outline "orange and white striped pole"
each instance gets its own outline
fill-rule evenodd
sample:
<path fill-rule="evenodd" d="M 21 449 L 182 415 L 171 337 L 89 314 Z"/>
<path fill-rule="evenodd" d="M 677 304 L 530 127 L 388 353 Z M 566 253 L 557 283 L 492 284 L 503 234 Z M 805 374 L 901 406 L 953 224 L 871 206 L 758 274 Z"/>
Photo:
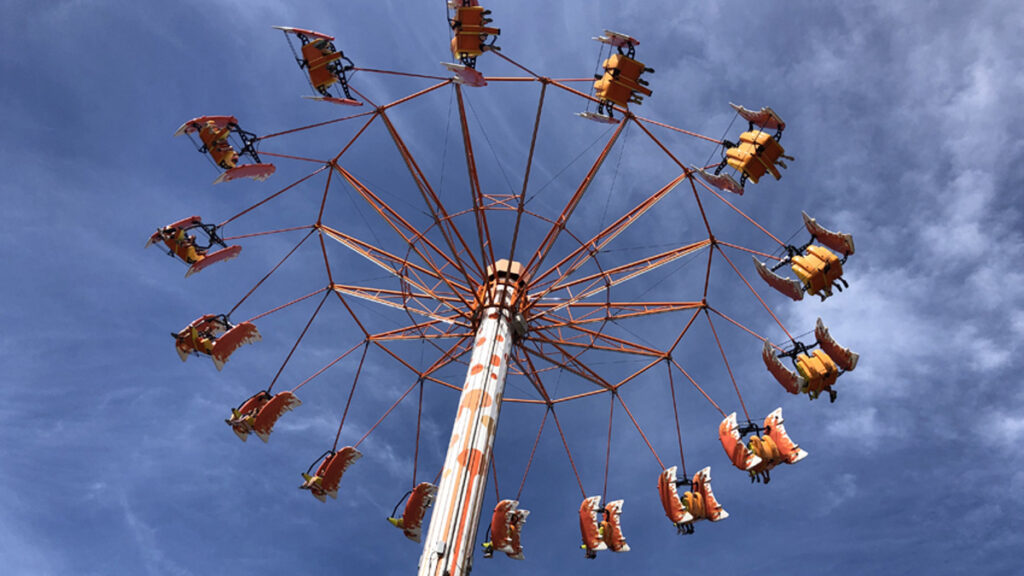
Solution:
<path fill-rule="evenodd" d="M 501 406 L 513 336 L 513 303 L 517 301 L 517 292 L 524 283 L 521 276 L 521 264 L 503 259 L 488 267 L 481 313 L 470 364 L 462 391 L 428 531 L 419 565 L 419 576 L 464 576 L 470 572 L 496 429 Z"/>

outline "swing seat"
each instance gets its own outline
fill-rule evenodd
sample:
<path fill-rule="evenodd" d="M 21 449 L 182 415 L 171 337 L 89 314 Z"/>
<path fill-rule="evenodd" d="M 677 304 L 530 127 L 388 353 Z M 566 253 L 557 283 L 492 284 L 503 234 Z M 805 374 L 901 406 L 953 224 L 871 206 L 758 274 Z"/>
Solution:
<path fill-rule="evenodd" d="M 850 234 L 835 232 L 829 230 L 819 225 L 814 218 L 809 217 L 806 212 L 802 212 L 803 221 L 807 230 L 812 236 L 816 240 L 825 246 L 845 256 L 853 255 L 855 250 L 853 240 Z"/>
<path fill-rule="evenodd" d="M 415 487 L 410 494 L 401 518 L 387 518 L 391 524 L 403 530 L 403 534 L 409 539 L 417 543 L 421 542 L 421 533 L 423 520 L 427 509 L 434 503 L 438 487 L 428 482 L 422 482 Z"/>
<path fill-rule="evenodd" d="M 677 480 L 677 467 L 673 466 L 665 470 L 659 475 L 658 482 L 658 487 L 659 495 L 665 514 L 674 525 L 692 523 L 696 518 L 684 506 L 678 493 L 676 484 Z"/>
<path fill-rule="evenodd" d="M 752 256 L 757 271 L 760 277 L 770 286 L 779 292 L 795 301 L 799 301 L 803 299 L 804 289 L 804 285 L 799 281 L 788 277 L 784 277 L 772 271 L 768 266 Z"/>
<path fill-rule="evenodd" d="M 309 490 L 314 497 L 322 502 L 326 502 L 326 495 L 336 500 L 339 485 L 343 475 L 350 465 L 361 458 L 362 454 L 355 447 L 347 446 L 331 454 L 321 462 L 315 474 L 311 476 L 307 473 L 302 474 L 304 481 L 299 488 Z"/>
<path fill-rule="evenodd" d="M 481 73 L 474 69 L 461 64 L 441 62 L 441 64 L 456 75 L 454 80 L 461 84 L 474 87 L 482 87 L 488 84 Z"/>
<path fill-rule="evenodd" d="M 621 530 L 621 514 L 624 500 L 617 500 L 609 502 L 605 505 L 606 514 L 605 512 L 606 532 L 604 535 L 604 541 L 611 550 L 618 553 L 631 551 Z"/>
<path fill-rule="evenodd" d="M 520 560 L 524 559 L 520 538 L 523 526 L 530 511 L 518 509 L 519 502 L 515 500 L 502 500 L 496 506 L 493 513 L 491 523 L 491 541 L 494 549 L 504 552 L 510 558 Z"/>
<path fill-rule="evenodd" d="M 582 112 L 576 113 L 576 116 L 601 123 L 606 124 L 618 124 L 619 120 L 606 115 L 596 113 L 587 111 L 588 112 Z"/>
<path fill-rule="evenodd" d="M 199 259 L 192 264 L 185 275 L 186 278 L 214 264 L 232 259 L 238 256 L 242 250 L 242 246 L 233 245 L 214 252 L 203 255 L 199 255 Z"/>
<path fill-rule="evenodd" d="M 767 130 L 775 130 L 782 131 L 785 127 L 785 123 L 777 113 L 771 107 L 763 107 L 758 111 L 749 110 L 737 104 L 730 103 L 730 106 L 745 120 L 755 125 Z"/>
<path fill-rule="evenodd" d="M 265 180 L 276 171 L 275 165 L 268 163 L 255 163 L 253 164 L 246 164 L 229 169 L 222 173 L 214 180 L 213 184 L 218 184 L 244 178 L 249 178 L 261 182 Z"/>
<path fill-rule="evenodd" d="M 821 348 L 835 363 L 840 368 L 845 371 L 853 371 L 856 367 L 859 357 L 860 356 L 849 349 L 841 346 L 831 337 L 829 331 L 820 318 L 816 320 L 815 336 Z"/>
<path fill-rule="evenodd" d="M 762 460 L 750 450 L 743 442 L 739 433 L 736 415 L 734 411 L 722 421 L 719 428 L 719 437 L 722 445 L 732 464 L 740 470 L 749 471 L 756 467 Z"/>
<path fill-rule="evenodd" d="M 273 396 L 265 405 L 260 408 L 255 417 L 252 427 L 254 433 L 265 443 L 267 442 L 270 434 L 277 421 L 285 412 L 290 411 L 301 405 L 301 401 L 290 391 L 284 391 Z"/>
<path fill-rule="evenodd" d="M 801 391 L 810 394 L 811 398 L 816 398 L 822 391 L 830 389 L 838 377 L 838 368 L 831 358 L 823 350 L 817 349 L 810 354 L 799 354 L 796 359 L 796 365 L 797 371 L 805 381 Z"/>
<path fill-rule="evenodd" d="M 691 172 L 699 173 L 704 180 L 709 184 L 721 190 L 730 192 L 742 196 L 744 192 L 744 188 L 730 174 L 720 174 L 716 175 L 705 170 L 690 166 Z"/>
<path fill-rule="evenodd" d="M 339 105 L 352 106 L 363 106 L 362 102 L 353 99 L 322 96 L 315 96 L 303 95 L 302 98 L 317 101 L 330 103 Z"/>
<path fill-rule="evenodd" d="M 581 534 L 584 548 L 589 552 L 606 551 L 608 547 L 603 538 L 599 525 L 598 513 L 601 511 L 601 496 L 594 496 L 583 499 L 579 511 L 579 515 Z"/>
<path fill-rule="evenodd" d="M 794 464 L 800 461 L 806 457 L 808 453 L 799 447 L 789 436 L 783 424 L 782 409 L 783 408 L 779 407 L 769 414 L 764 421 L 764 427 L 767 431 L 767 435 L 773 442 L 779 453 L 781 460 L 785 463 L 790 464 Z"/>
<path fill-rule="evenodd" d="M 770 342 L 766 341 L 763 348 L 762 357 L 766 367 L 772 375 L 786 391 L 792 394 L 799 394 L 806 386 L 806 382 L 804 378 L 795 372 L 789 369 L 782 363 Z"/>
<path fill-rule="evenodd" d="M 701 495 L 704 507 L 703 516 L 713 523 L 727 518 L 729 515 L 720 504 L 717 500 L 711 488 L 711 482 L 710 467 L 705 467 L 696 473 L 692 480 L 695 491 Z"/>
<path fill-rule="evenodd" d="M 823 246 L 808 245 L 805 254 L 793 256 L 791 268 L 798 277 L 808 293 L 812 295 L 817 295 L 823 300 L 832 295 L 832 286 L 842 275 L 842 264 L 838 256 Z"/>

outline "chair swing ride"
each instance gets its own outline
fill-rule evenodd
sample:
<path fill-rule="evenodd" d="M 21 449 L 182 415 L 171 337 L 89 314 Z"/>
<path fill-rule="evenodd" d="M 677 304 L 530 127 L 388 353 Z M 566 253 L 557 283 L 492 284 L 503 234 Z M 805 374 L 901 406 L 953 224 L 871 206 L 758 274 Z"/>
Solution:
<path fill-rule="evenodd" d="M 319 295 L 319 304 L 283 363 L 287 365 L 326 301 L 337 301 L 358 328 L 352 347 L 288 391 L 272 392 L 276 379 L 229 411 L 226 423 L 243 442 L 252 433 L 267 442 L 278 419 L 301 405 L 297 391 L 362 348 L 334 442 L 302 474 L 301 487 L 322 503 L 344 492 L 343 477 L 364 455 L 358 447 L 412 392 L 432 386 L 460 392 L 446 457 L 432 482 L 416 477 L 388 520 L 410 540 L 423 543 L 419 575 L 466 575 L 472 567 L 488 476 L 496 473 L 492 454 L 501 404 L 516 403 L 543 409 L 536 442 L 551 416 L 584 497 L 578 511 L 584 556 L 631 550 L 623 531 L 623 502 L 586 492 L 556 412 L 563 404 L 607 394 L 610 406 L 605 488 L 612 444 L 611 419 L 619 405 L 658 463 L 657 490 L 666 517 L 680 534 L 692 534 L 698 521 L 718 522 L 729 516 L 713 491 L 710 465 L 689 476 L 684 459 L 675 380 L 686 381 L 722 418 L 717 435 L 730 463 L 758 482 L 768 482 L 773 467 L 801 462 L 808 454 L 788 434 L 778 407 L 759 422 L 751 418 L 714 323 L 730 325 L 756 340 L 768 373 L 789 393 L 836 399 L 837 377 L 856 368 L 858 356 L 835 341 L 819 317 L 811 346 L 792 337 L 728 253 L 754 254 L 754 269 L 767 285 L 794 301 L 809 293 L 825 300 L 847 286 L 843 266 L 854 251 L 852 236 L 827 230 L 804 212 L 803 224 L 811 239 L 798 247 L 781 242 L 727 198 L 744 194 L 767 173 L 778 180 L 790 157 L 780 143 L 786 124 L 774 109 L 730 105 L 747 126 L 736 142 L 708 137 L 636 115 L 634 109 L 651 96 L 651 69 L 637 59 L 638 39 L 607 30 L 596 39 L 602 49 L 594 78 L 552 78 L 536 74 L 507 55 L 494 43 L 502 32 L 477 0 L 452 0 L 448 4 L 453 62 L 442 63 L 445 76 L 361 68 L 336 45 L 335 37 L 308 29 L 279 26 L 314 94 L 305 98 L 350 109 L 355 114 L 262 136 L 243 130 L 234 116 L 200 116 L 184 123 L 174 135 L 187 134 L 221 172 L 214 183 L 251 179 L 261 183 L 276 172 L 261 156 L 300 164 L 310 159 L 267 149 L 282 137 L 305 134 L 335 123 L 364 121 L 362 128 L 316 163 L 316 169 L 216 225 L 194 215 L 157 229 L 146 244 L 161 244 L 192 273 L 218 274 L 242 249 L 227 242 L 302 231 L 301 241 L 228 313 L 205 314 L 172 335 L 179 356 L 210 357 L 218 370 L 244 346 L 261 340 L 256 321 Z M 475 88 L 517 83 L 541 86 L 521 193 L 501 194 L 486 191 L 472 146 L 468 94 Z M 561 210 L 544 216 L 529 207 L 530 176 L 544 103 L 553 91 L 586 106 L 577 116 L 612 134 Z M 392 119 L 407 103 L 442 89 L 452 93 L 465 150 L 470 208 L 455 211 L 429 181 Z M 661 150 L 677 175 L 592 234 L 572 233 L 572 218 L 626 127 L 632 127 Z M 344 153 L 375 123 L 384 126 L 430 218 L 421 227 L 356 176 Z M 410 386 L 358 441 L 338 447 L 346 417 L 370 348 L 379 350 L 410 372 Z M 616 253 L 614 241 L 636 232 L 632 225 L 669 197 L 685 197 L 702 217 L 699 238 L 634 260 L 620 258 L 609 266 L 597 260 Z M 311 237 L 316 235 L 328 285 L 236 324 L 230 316 Z M 654 370 L 665 368 L 678 439 L 679 464 L 666 466 L 619 391 L 643 379 L 667 383 Z M 222 232 L 229 224 L 319 175 L 327 176 L 310 225 L 228 237 Z M 727 413 L 683 366 L 684 337 L 703 316 L 743 411 Z M 723 312 L 711 287 L 712 261 L 723 261 L 791 342 L 783 348 Z M 616 298 L 636 278 L 701 254 L 707 258 L 695 300 L 653 301 Z M 324 207 L 333 191 L 332 182 L 344 184 L 404 246 L 405 255 L 359 238 L 325 220 Z M 528 510 L 520 508 L 522 484 L 514 498 L 501 496 L 485 525 L 484 559 L 499 553 L 523 560 Z M 712 234 L 705 203 L 715 203 L 742 217 L 777 246 L 776 255 L 723 240 Z M 343 285 L 326 247 L 333 242 L 388 273 L 390 287 Z M 384 105 L 375 101 L 367 88 L 351 81 L 356 74 L 432 80 L 433 84 Z M 654 132 L 660 128 L 718 150 L 722 161 L 701 166 L 682 163 Z M 678 319 L 662 346 L 652 346 L 614 327 L 657 317 Z M 408 322 L 396 329 L 375 332 L 350 304 L 355 300 L 403 313 Z M 606 377 L 588 353 L 637 360 L 641 368 L 622 377 Z M 437 358 L 420 368 L 393 351 L 393 342 L 427 343 Z M 559 397 L 550 376 L 558 371 L 588 385 L 588 390 Z M 526 74 L 516 77 L 486 76 L 477 66 L 493 57 Z M 525 383 L 533 397 L 505 397 L 506 379 Z M 440 376 L 448 368 L 466 368 L 461 385 Z M 496 226 L 497 214 L 512 215 L 511 226 Z M 419 454 L 420 419 L 417 415 L 415 451 Z M 525 234 L 527 220 L 543 234 Z M 538 445 L 534 442 L 523 483 Z M 787 266 L 798 278 L 784 277 Z"/>

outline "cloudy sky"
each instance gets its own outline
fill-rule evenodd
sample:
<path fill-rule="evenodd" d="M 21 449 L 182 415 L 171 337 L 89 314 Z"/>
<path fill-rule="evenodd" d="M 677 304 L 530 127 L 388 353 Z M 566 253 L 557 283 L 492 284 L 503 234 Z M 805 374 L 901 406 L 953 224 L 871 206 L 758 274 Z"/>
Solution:
<path fill-rule="evenodd" d="M 549 77 L 587 77 L 599 56 L 591 37 L 607 27 L 637 36 L 654 92 L 637 113 L 716 138 L 726 135 L 733 117 L 727 103 L 774 107 L 788 122 L 783 144 L 796 159 L 779 182 L 764 180 L 733 202 L 783 240 L 799 230 L 801 209 L 856 238 L 857 252 L 846 265 L 850 289 L 826 302 L 793 302 L 754 284 L 793 334 L 805 333 L 821 315 L 841 342 L 862 353 L 862 365 L 839 381 L 836 404 L 785 395 L 763 370 L 756 339 L 719 324 L 728 357 L 752 417 L 783 406 L 790 434 L 811 454 L 804 462 L 777 470 L 770 485 L 753 485 L 729 464 L 715 437 L 720 414 L 690 388 L 680 387 L 680 413 L 688 468 L 713 466 L 715 492 L 732 517 L 680 538 L 661 513 L 654 490 L 659 467 L 627 419 L 616 411 L 607 497 L 625 499 L 624 529 L 633 551 L 583 560 L 575 514 L 581 495 L 561 442 L 548 422 L 520 500 L 532 513 L 524 535 L 527 561 L 476 559 L 479 574 L 644 573 L 690 570 L 800 574 L 1019 573 L 1024 540 L 1024 397 L 1020 384 L 1024 329 L 1023 145 L 1013 135 L 1023 120 L 1019 4 L 1011 2 L 718 2 L 523 2 L 490 4 L 504 54 Z M 330 32 L 358 66 L 442 75 L 448 35 L 441 2 L 144 2 L 0 2 L 0 103 L 4 257 L 0 343 L 4 400 L 0 405 L 0 563 L 5 574 L 208 574 L 215 571 L 410 574 L 420 551 L 383 520 L 412 482 L 417 395 L 411 395 L 361 447 L 365 457 L 346 474 L 339 499 L 323 505 L 296 489 L 302 471 L 331 444 L 357 363 L 347 359 L 302 390 L 303 406 L 283 418 L 268 444 L 239 442 L 222 421 L 231 407 L 269 383 L 318 303 L 314 298 L 257 322 L 265 340 L 240 351 L 220 374 L 203 358 L 179 363 L 168 335 L 202 313 L 227 311 L 303 237 L 301 232 L 242 240 L 243 256 L 185 280 L 182 267 L 143 243 L 156 227 L 193 214 L 220 222 L 316 168 L 312 164 L 281 159 L 271 180 L 209 186 L 217 172 L 173 131 L 184 121 L 203 114 L 234 114 L 246 129 L 265 134 L 338 117 L 349 111 L 298 98 L 309 90 L 275 24 Z M 497 194 L 520 185 L 539 89 L 495 84 L 466 92 L 484 185 Z M 608 134 L 606 127 L 571 116 L 586 103 L 560 94 L 543 118 L 530 208 L 556 214 Z M 570 229 L 585 238 L 679 173 L 635 126 L 623 135 Z M 395 110 L 394 120 L 431 182 L 458 208 L 466 207 L 465 166 L 449 87 Z M 341 163 L 414 221 L 423 221 L 423 203 L 378 123 Z M 667 202 L 599 258 L 608 266 L 707 236 L 691 198 Z M 608 405 L 606 397 L 558 407 L 586 493 L 602 493 Z M 371 348 L 341 443 L 353 443 L 412 383 L 409 371 Z M 288 389 L 362 339 L 350 318 L 332 299 L 280 379 Z M 509 404 L 503 414 L 495 453 L 501 498 L 514 497 L 544 410 Z M 678 463 L 675 429 L 662 370 L 622 390 L 666 466 Z M 245 319 L 325 285 L 319 253 L 301 250 L 233 318 Z M 225 230 L 238 235 L 312 223 L 326 183 L 318 176 Z M 684 339 L 677 356 L 726 411 L 742 410 L 707 326 Z M 714 266 L 708 302 L 780 344 L 786 337 L 725 263 Z M 417 481 L 430 480 L 440 466 L 457 395 L 436 385 L 426 388 Z M 623 286 L 621 298 L 700 299 L 703 258 Z M 265 142 L 263 150 L 319 158 L 334 156 L 362 124 L 343 123 Z M 336 185 L 324 221 L 370 242 L 396 246 L 369 209 Z M 715 236 L 764 252 L 776 246 L 722 204 L 705 194 Z M 386 102 L 433 84 L 360 72 L 352 84 L 374 102 Z M 610 328 L 664 347 L 688 318 L 668 317 Z M 394 288 L 381 272 L 338 248 L 332 255 L 348 282 Z M 716 152 L 711 143 L 657 131 L 685 163 L 702 163 Z M 397 326 L 394 313 L 359 303 L 355 314 L 381 330 Z M 488 54 L 478 64 L 484 74 L 518 75 L 510 65 Z M 402 353 L 415 366 L 430 364 L 437 350 L 409 345 Z M 545 378 L 568 394 L 584 385 L 553 370 Z M 525 380 L 512 379 L 509 396 L 536 397 Z M 748 256 L 729 254 L 745 274 L 753 275 Z"/>

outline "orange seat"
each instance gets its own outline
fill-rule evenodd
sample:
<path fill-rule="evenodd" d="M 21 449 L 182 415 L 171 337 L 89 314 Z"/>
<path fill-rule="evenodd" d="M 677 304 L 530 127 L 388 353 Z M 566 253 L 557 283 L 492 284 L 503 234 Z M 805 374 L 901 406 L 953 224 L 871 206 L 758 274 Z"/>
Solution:
<path fill-rule="evenodd" d="M 436 496 L 437 487 L 429 482 L 422 482 L 411 491 L 401 518 L 388 517 L 388 521 L 393 525 L 403 530 L 403 534 L 409 539 L 417 543 L 421 541 L 422 524 L 426 511 L 433 503 Z"/>
<path fill-rule="evenodd" d="M 627 107 L 629 103 L 640 103 L 642 96 L 648 96 L 652 94 L 651 90 L 639 82 L 640 75 L 646 70 L 644 64 L 621 54 L 614 54 L 603 62 L 604 74 L 594 82 L 595 96 L 599 99 L 607 101 L 621 107 Z"/>
<path fill-rule="evenodd" d="M 825 247 L 811 244 L 806 249 L 806 254 L 794 256 L 792 260 L 792 269 L 806 288 L 809 294 L 816 295 L 820 292 L 827 297 L 832 295 L 832 286 L 842 275 L 843 271 L 841 262 L 838 256 Z"/>
<path fill-rule="evenodd" d="M 209 120 L 199 131 L 199 137 L 216 164 L 225 169 L 229 169 L 233 168 L 237 165 L 238 157 L 237 153 L 227 140 L 231 130 L 227 127 L 219 128 L 215 122 Z"/>
<path fill-rule="evenodd" d="M 607 546 L 603 537 L 604 531 L 598 521 L 598 513 L 601 509 L 601 496 L 594 496 L 585 499 L 581 504 L 579 511 L 580 526 L 584 549 L 587 551 L 587 555 L 591 556 L 598 551 L 606 550 Z"/>
<path fill-rule="evenodd" d="M 519 560 L 524 559 L 520 537 L 523 525 L 530 512 L 526 510 L 517 509 L 519 502 L 514 500 L 501 500 L 496 506 L 493 513 L 491 523 L 491 542 L 494 549 L 500 551 L 505 552 L 508 557 Z"/>
<path fill-rule="evenodd" d="M 812 398 L 816 398 L 823 390 L 827 390 L 835 383 L 838 376 L 838 369 L 831 357 L 820 349 L 815 349 L 811 355 L 799 354 L 796 360 L 796 367 L 798 372 L 806 381 L 805 388 Z"/>
<path fill-rule="evenodd" d="M 342 55 L 331 48 L 331 44 L 326 39 L 318 39 L 302 46 L 302 55 L 306 63 L 311 83 L 319 92 L 335 83 L 339 80 L 327 65 L 341 59 Z"/>
<path fill-rule="evenodd" d="M 719 432 L 720 441 L 730 460 L 734 466 L 741 470 L 748 471 L 760 464 L 760 458 L 749 449 L 743 442 L 739 430 L 736 414 L 734 411 L 720 423 Z"/>
<path fill-rule="evenodd" d="M 726 155 L 728 165 L 745 174 L 755 184 L 766 172 L 770 172 L 777 180 L 782 177 L 776 166 L 785 151 L 778 142 L 768 132 L 754 131 L 741 133 L 739 145 L 728 149 Z"/>
<path fill-rule="evenodd" d="M 187 234 L 185 230 L 181 228 L 176 229 L 168 227 L 162 230 L 162 238 L 165 244 L 176 256 L 188 264 L 192 264 L 197 262 L 204 257 L 206 251 L 197 249 L 195 242 L 195 236 Z"/>
<path fill-rule="evenodd" d="M 602 523 L 605 529 L 603 533 L 603 538 L 607 546 L 614 552 L 629 552 L 630 548 L 626 541 L 621 529 L 621 514 L 624 500 L 617 500 L 609 502 L 605 505 L 605 519 Z"/>
<path fill-rule="evenodd" d="M 321 462 L 314 475 L 302 474 L 304 481 L 300 488 L 309 490 L 314 497 L 322 502 L 326 502 L 326 495 L 336 499 L 340 482 L 344 473 L 350 465 L 361 458 L 362 454 L 355 448 L 351 446 L 347 446 L 336 452 L 330 452 L 326 458 Z"/>

